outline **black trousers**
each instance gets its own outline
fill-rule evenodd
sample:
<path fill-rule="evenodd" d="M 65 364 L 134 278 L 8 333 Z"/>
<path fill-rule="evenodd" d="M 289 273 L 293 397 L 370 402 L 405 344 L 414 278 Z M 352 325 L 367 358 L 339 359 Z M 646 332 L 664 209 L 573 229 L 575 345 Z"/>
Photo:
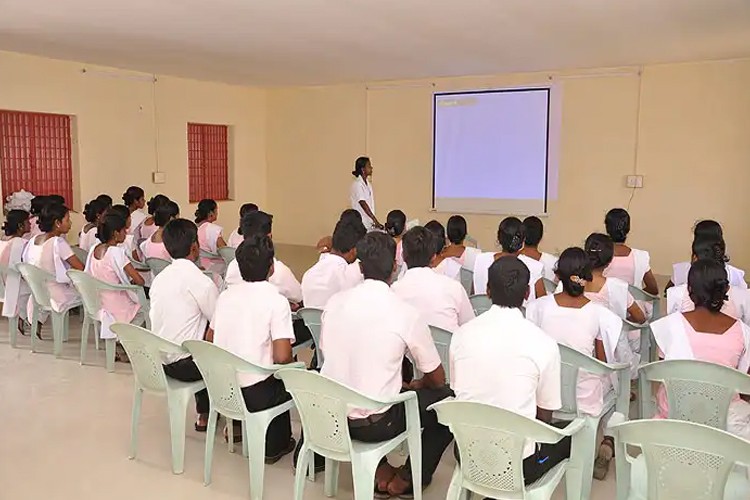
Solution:
<path fill-rule="evenodd" d="M 448 397 L 452 396 L 452 391 L 447 387 L 436 389 L 424 388 L 416 390 L 418 401 L 422 431 L 422 486 L 426 486 L 431 483 L 433 475 L 441 459 L 443 452 L 454 438 L 448 428 L 438 422 L 436 412 L 426 410 L 431 405 Z M 403 404 L 393 406 L 383 414 L 360 420 L 349 420 L 350 436 L 354 439 L 365 442 L 381 442 L 392 438 L 406 430 L 406 412 Z M 410 471 L 410 460 L 406 460 L 405 470 Z"/>
<path fill-rule="evenodd" d="M 291 396 L 286 390 L 282 381 L 271 376 L 266 379 L 253 385 L 241 388 L 247 411 L 254 412 L 268 409 L 290 400 Z M 289 443 L 292 435 L 290 413 L 286 412 L 272 420 L 267 430 L 265 456 L 272 457 L 278 455 L 289 447 Z"/>
<path fill-rule="evenodd" d="M 293 320 L 293 328 L 295 337 L 295 341 L 292 345 L 297 345 L 305 342 L 312 339 L 311 333 L 307 326 L 305 325 L 304 321 L 300 319 Z"/>
<path fill-rule="evenodd" d="M 185 382 L 193 382 L 202 380 L 202 376 L 192 357 L 190 356 L 164 366 L 165 373 L 168 377 Z M 196 404 L 196 411 L 200 414 L 207 414 L 209 411 L 209 400 L 207 390 L 203 389 L 195 394 Z"/>

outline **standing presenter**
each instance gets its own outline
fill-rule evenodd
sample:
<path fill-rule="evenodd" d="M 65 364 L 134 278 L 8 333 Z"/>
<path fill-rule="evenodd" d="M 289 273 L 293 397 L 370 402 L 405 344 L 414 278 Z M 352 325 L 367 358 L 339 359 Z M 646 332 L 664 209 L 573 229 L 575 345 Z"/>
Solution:
<path fill-rule="evenodd" d="M 364 226 L 368 231 L 375 230 L 382 230 L 384 226 L 377 220 L 375 213 L 375 206 L 374 195 L 371 183 L 367 180 L 372 176 L 373 168 L 369 157 L 358 157 L 355 162 L 355 168 L 352 173 L 355 177 L 350 189 L 350 196 L 351 208 L 358 211 L 361 214 Z"/>

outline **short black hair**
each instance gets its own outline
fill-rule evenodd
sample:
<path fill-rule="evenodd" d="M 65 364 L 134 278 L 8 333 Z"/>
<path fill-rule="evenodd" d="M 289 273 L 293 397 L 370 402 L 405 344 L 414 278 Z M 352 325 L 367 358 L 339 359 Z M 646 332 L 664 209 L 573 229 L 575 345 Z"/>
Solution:
<path fill-rule="evenodd" d="M 263 211 L 254 211 L 246 214 L 241 218 L 239 232 L 245 238 L 255 234 L 260 234 L 266 236 L 272 233 L 272 222 L 273 216 Z"/>
<path fill-rule="evenodd" d="M 97 218 L 106 211 L 109 207 L 105 203 L 97 198 L 91 201 L 85 205 L 83 212 L 86 222 L 91 223 L 96 222 Z"/>
<path fill-rule="evenodd" d="M 147 203 L 147 210 L 148 214 L 153 216 L 158 208 L 171 200 L 165 195 L 161 194 L 157 194 L 150 199 Z"/>
<path fill-rule="evenodd" d="M 181 219 L 175 219 L 166 224 L 163 230 L 162 239 L 166 249 L 170 256 L 175 259 L 187 258 L 190 254 L 193 244 L 198 242 L 197 227 L 191 220 Z"/>
<path fill-rule="evenodd" d="M 402 235 L 405 229 L 406 221 L 406 216 L 403 211 L 399 210 L 391 210 L 387 215 L 386 222 L 384 226 L 387 233 L 394 237 Z"/>
<path fill-rule="evenodd" d="M 351 174 L 357 177 L 361 176 L 367 164 L 371 162 L 369 157 L 362 156 L 355 159 L 355 167 Z"/>
<path fill-rule="evenodd" d="M 434 241 L 436 237 L 431 231 L 421 226 L 416 226 L 407 231 L 402 238 L 403 257 L 408 268 L 428 267 L 432 259 L 436 254 L 436 246 Z"/>
<path fill-rule="evenodd" d="M 8 212 L 5 218 L 2 228 L 6 236 L 11 236 L 16 235 L 24 224 L 29 218 L 30 214 L 24 210 L 14 209 Z"/>
<path fill-rule="evenodd" d="M 711 259 L 724 264 L 730 260 L 726 254 L 726 246 L 723 238 L 707 237 L 694 239 L 692 246 L 692 254 L 695 260 Z"/>
<path fill-rule="evenodd" d="M 103 244 L 109 241 L 114 237 L 115 232 L 123 230 L 126 227 L 127 219 L 120 214 L 115 212 L 108 212 L 102 219 L 97 226 L 97 231 L 96 236 Z"/>
<path fill-rule="evenodd" d="M 529 216 L 523 220 L 523 225 L 525 233 L 525 246 L 535 247 L 539 244 L 543 237 L 544 229 L 541 219 L 535 216 Z"/>
<path fill-rule="evenodd" d="M 448 240 L 453 244 L 458 245 L 463 243 L 467 235 L 467 223 L 464 217 L 460 215 L 453 215 L 447 220 L 446 231 Z"/>
<path fill-rule="evenodd" d="M 613 208 L 605 215 L 605 226 L 607 234 L 611 237 L 614 243 L 624 243 L 626 240 L 631 228 L 631 221 L 629 213 L 625 209 L 619 208 Z"/>
<path fill-rule="evenodd" d="M 506 255 L 499 258 L 491 265 L 488 271 L 488 286 L 490 298 L 493 304 L 503 307 L 516 308 L 520 308 L 526 298 L 529 289 L 530 273 L 528 267 L 519 259 L 515 256 Z"/>
<path fill-rule="evenodd" d="M 424 227 L 433 234 L 433 245 L 435 254 L 440 254 L 446 246 L 446 237 L 445 230 L 443 226 L 439 221 L 435 220 L 430 220 Z"/>
<path fill-rule="evenodd" d="M 688 275 L 688 289 L 690 298 L 696 307 L 703 307 L 714 313 L 720 312 L 724 304 L 728 299 L 728 293 L 730 286 L 725 265 L 713 259 L 699 259 L 691 265 Z"/>
<path fill-rule="evenodd" d="M 558 261 L 555 272 L 561 283 L 564 291 L 569 295 L 576 297 L 582 295 L 585 289 L 585 285 L 575 282 L 571 279 L 574 275 L 585 281 L 591 281 L 593 278 L 591 265 L 586 253 L 583 249 L 576 247 L 571 247 L 562 252 Z"/>
<path fill-rule="evenodd" d="M 599 233 L 592 233 L 585 241 L 584 249 L 587 255 L 589 261 L 593 269 L 597 269 L 606 268 L 611 262 L 614 256 L 614 244 L 611 238 L 607 235 Z"/>
<path fill-rule="evenodd" d="M 503 251 L 504 252 L 512 254 L 518 253 L 522 249 L 525 239 L 525 230 L 522 222 L 516 217 L 507 217 L 501 221 L 498 227 L 497 235 L 497 239 Z"/>
<path fill-rule="evenodd" d="M 154 222 L 157 227 L 163 227 L 171 220 L 179 215 L 179 207 L 177 203 L 170 200 L 165 203 L 159 206 L 155 211 L 153 215 Z"/>
<path fill-rule="evenodd" d="M 341 214 L 339 220 L 354 220 L 362 222 L 362 216 L 360 212 L 354 209 L 345 209 Z"/>
<path fill-rule="evenodd" d="M 700 220 L 694 227 L 694 239 L 703 238 L 723 239 L 723 230 L 720 224 L 714 220 Z"/>
<path fill-rule="evenodd" d="M 235 257 L 243 280 L 249 282 L 258 282 L 267 280 L 270 270 L 273 265 L 275 253 L 273 243 L 267 235 L 257 234 L 252 234 L 245 238 L 235 251 Z"/>
<path fill-rule="evenodd" d="M 39 217 L 38 223 L 39 229 L 45 233 L 52 231 L 56 221 L 62 221 L 69 212 L 69 208 L 63 205 L 56 203 L 51 203 L 44 206 Z"/>
<path fill-rule="evenodd" d="M 357 246 L 357 254 L 361 264 L 361 268 L 365 279 L 373 279 L 388 283 L 393 273 L 396 251 L 396 245 L 393 238 L 382 232 L 370 232 L 361 239 Z"/>
<path fill-rule="evenodd" d="M 145 197 L 145 193 L 143 189 L 137 186 L 129 186 L 122 196 L 122 199 L 125 205 L 129 206 L 133 204 L 138 200 Z"/>
<path fill-rule="evenodd" d="M 332 248 L 341 253 L 346 253 L 354 249 L 359 241 L 364 237 L 367 232 L 362 222 L 342 220 L 336 224 L 332 237 Z"/>

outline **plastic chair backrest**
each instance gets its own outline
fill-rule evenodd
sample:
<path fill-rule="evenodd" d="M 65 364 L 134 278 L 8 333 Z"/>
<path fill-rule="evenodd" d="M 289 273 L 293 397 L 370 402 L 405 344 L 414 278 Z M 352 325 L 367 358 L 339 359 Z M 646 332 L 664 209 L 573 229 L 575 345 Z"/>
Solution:
<path fill-rule="evenodd" d="M 147 258 L 146 263 L 149 268 L 154 276 L 156 276 L 164 269 L 169 266 L 171 262 L 163 259 L 157 258 Z"/>
<path fill-rule="evenodd" d="M 157 392 L 163 392 L 166 388 L 166 377 L 163 366 L 162 353 L 177 354 L 186 352 L 182 347 L 166 340 L 141 327 L 123 323 L 115 323 L 111 327 L 126 351 L 132 367 L 135 378 L 138 384 L 145 389 Z"/>
<path fill-rule="evenodd" d="M 460 281 L 465 290 L 468 295 L 472 295 L 473 287 L 473 271 L 464 268 L 460 268 Z"/>
<path fill-rule="evenodd" d="M 546 278 L 542 277 L 542 281 L 546 292 L 549 295 L 554 294 L 556 290 L 558 285 L 553 281 Z"/>
<path fill-rule="evenodd" d="M 452 333 L 448 331 L 438 327 L 430 325 L 430 329 L 434 344 L 437 349 L 442 365 L 445 371 L 446 381 L 450 381 L 449 362 L 449 356 Z"/>
<path fill-rule="evenodd" d="M 730 403 L 737 393 L 750 394 L 750 376 L 739 371 L 722 365 L 696 360 L 670 360 L 651 363 L 639 367 L 639 375 L 642 379 L 641 387 L 652 381 L 662 381 L 665 387 L 669 407 L 668 418 L 701 424 L 724 430 L 726 429 L 727 413 Z"/>
<path fill-rule="evenodd" d="M 218 253 L 224 261 L 227 266 L 234 260 L 235 260 L 235 256 L 236 248 L 226 246 L 218 249 Z"/>
<path fill-rule="evenodd" d="M 317 356 L 317 362 L 318 368 L 322 367 L 323 359 L 322 351 L 320 348 L 320 337 L 322 321 L 322 310 L 314 308 L 301 308 L 296 313 L 299 318 L 302 319 L 310 331 L 314 342 Z"/>
<path fill-rule="evenodd" d="M 430 406 L 436 413 L 439 422 L 449 427 L 455 439 L 461 460 L 461 472 L 464 485 L 484 496 L 490 495 L 496 498 L 524 498 L 523 463 L 523 451 L 527 439 L 538 442 L 551 443 L 558 442 L 562 435 L 553 428 L 543 423 L 500 408 L 480 403 L 461 401 L 443 401 Z"/>
<path fill-rule="evenodd" d="M 85 312 L 90 317 L 98 319 L 97 316 L 101 308 L 101 304 L 99 292 L 98 280 L 87 274 L 81 271 L 70 269 L 67 273 L 81 297 Z"/>
<path fill-rule="evenodd" d="M 47 309 L 51 309 L 50 294 L 47 286 L 47 282 L 55 280 L 54 276 L 50 273 L 34 265 L 26 263 L 18 263 L 17 268 L 20 273 L 29 286 L 35 302 L 42 308 Z"/>
<path fill-rule="evenodd" d="M 0 265 L 0 296 L 4 296 L 5 294 L 5 285 L 7 278 L 9 270 L 7 266 L 4 266 Z"/>
<path fill-rule="evenodd" d="M 650 302 L 653 307 L 652 321 L 661 317 L 660 308 L 661 300 L 659 296 L 652 295 L 649 293 L 633 285 L 629 285 L 628 289 L 630 293 L 636 301 Z"/>
<path fill-rule="evenodd" d="M 85 265 L 86 261 L 88 257 L 88 252 L 77 245 L 75 245 L 70 247 L 76 257 Z"/>
<path fill-rule="evenodd" d="M 474 310 L 476 317 L 490 309 L 492 305 L 491 301 L 487 295 L 483 294 L 479 294 L 470 296 L 470 301 Z"/>
<path fill-rule="evenodd" d="M 617 439 L 617 465 L 618 481 L 629 481 L 629 477 L 620 478 L 620 474 L 629 470 L 627 455 L 627 445 L 639 446 L 644 454 L 647 470 L 648 492 L 647 498 L 660 499 L 723 500 L 727 480 L 736 462 L 747 463 L 750 452 L 750 442 L 727 432 L 696 423 L 659 419 L 655 420 L 636 420 L 612 426 Z"/>

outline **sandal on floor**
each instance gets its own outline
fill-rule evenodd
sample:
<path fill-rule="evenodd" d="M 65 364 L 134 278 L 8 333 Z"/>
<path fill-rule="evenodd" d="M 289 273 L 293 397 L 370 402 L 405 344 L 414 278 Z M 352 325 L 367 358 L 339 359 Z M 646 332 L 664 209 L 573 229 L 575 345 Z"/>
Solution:
<path fill-rule="evenodd" d="M 207 423 L 203 425 L 201 424 L 200 423 L 200 416 L 196 422 L 195 421 L 194 427 L 196 432 L 207 432 Z"/>
<path fill-rule="evenodd" d="M 607 441 L 603 441 L 600 445 L 597 457 L 596 457 L 594 465 L 593 477 L 598 480 L 604 480 L 608 473 L 610 463 L 614 455 L 614 447 Z"/>
<path fill-rule="evenodd" d="M 284 457 L 286 455 L 293 452 L 296 447 L 296 442 L 294 438 L 290 438 L 287 448 L 281 451 L 277 454 L 273 456 L 265 456 L 265 464 L 270 465 L 274 464 Z"/>
<path fill-rule="evenodd" d="M 380 499 L 388 499 L 392 498 L 392 495 L 387 490 L 379 490 L 377 484 L 375 484 L 374 489 L 374 497 Z"/>

